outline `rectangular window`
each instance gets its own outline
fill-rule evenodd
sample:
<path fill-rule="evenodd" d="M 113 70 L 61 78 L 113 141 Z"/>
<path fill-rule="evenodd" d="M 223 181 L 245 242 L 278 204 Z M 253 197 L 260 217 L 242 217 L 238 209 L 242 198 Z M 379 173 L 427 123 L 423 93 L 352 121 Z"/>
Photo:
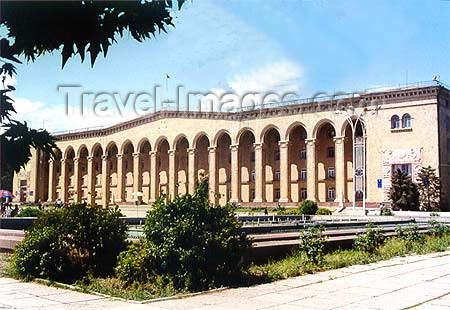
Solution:
<path fill-rule="evenodd" d="M 230 200 L 232 196 L 232 191 L 229 191 L 228 193 L 229 197 L 228 195 L 228 200 Z"/>
<path fill-rule="evenodd" d="M 281 195 L 280 196 L 280 191 L 278 188 L 275 192 L 275 200 L 278 201 L 280 199 Z"/>
<path fill-rule="evenodd" d="M 393 173 L 398 170 L 402 170 L 400 171 L 405 172 L 409 175 L 411 175 L 412 171 L 412 165 L 410 164 L 395 164 L 391 166 L 393 167 L 392 172 Z"/>
<path fill-rule="evenodd" d="M 307 169 L 301 169 L 300 175 L 300 179 L 302 180 L 306 180 L 307 178 Z"/>
<path fill-rule="evenodd" d="M 251 181 L 254 182 L 256 178 L 256 174 L 255 171 L 252 171 L 251 174 Z"/>
<path fill-rule="evenodd" d="M 327 194 L 328 200 L 334 200 L 335 198 L 335 189 L 331 187 L 329 188 L 328 189 L 328 196 Z"/>
<path fill-rule="evenodd" d="M 278 151 L 277 150 L 274 154 L 274 159 L 275 161 L 279 161 L 280 159 L 280 152 Z"/>
<path fill-rule="evenodd" d="M 255 152 L 251 152 L 251 162 L 255 162 Z"/>
<path fill-rule="evenodd" d="M 20 186 L 22 187 L 26 187 L 27 185 L 27 180 L 20 180 Z"/>
<path fill-rule="evenodd" d="M 335 177 L 335 171 L 334 167 L 329 167 L 328 170 L 328 178 L 330 179 L 334 179 Z"/>
<path fill-rule="evenodd" d="M 302 188 L 300 194 L 301 199 L 303 200 L 307 199 L 307 190 L 306 188 Z"/>
<path fill-rule="evenodd" d="M 307 158 L 307 156 L 306 149 L 301 149 L 300 154 L 300 159 L 302 160 L 306 160 Z"/>
<path fill-rule="evenodd" d="M 275 181 L 279 181 L 281 176 L 280 171 L 275 171 L 274 178 Z"/>
<path fill-rule="evenodd" d="M 141 161 L 141 168 L 144 169 L 145 165 L 144 161 Z"/>
<path fill-rule="evenodd" d="M 335 151 L 334 147 L 329 147 L 327 150 L 328 154 L 328 158 L 334 158 L 335 156 Z"/>
<path fill-rule="evenodd" d="M 251 200 L 254 200 L 255 198 L 255 190 L 252 190 L 251 193 Z"/>

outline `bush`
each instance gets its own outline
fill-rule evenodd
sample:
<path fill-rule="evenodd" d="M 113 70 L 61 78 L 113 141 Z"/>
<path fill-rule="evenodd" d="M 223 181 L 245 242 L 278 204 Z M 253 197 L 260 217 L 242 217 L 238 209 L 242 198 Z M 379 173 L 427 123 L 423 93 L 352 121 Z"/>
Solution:
<path fill-rule="evenodd" d="M 393 213 L 391 208 L 385 207 L 387 208 L 382 209 L 380 215 L 383 216 L 392 216 L 395 214 Z"/>
<path fill-rule="evenodd" d="M 195 194 L 178 196 L 173 200 L 166 203 L 163 196 L 154 204 L 152 209 L 148 212 L 144 228 L 146 244 L 139 249 L 132 247 L 125 253 L 121 254 L 116 272 L 118 277 L 128 283 L 133 282 L 135 273 L 145 272 L 145 276 L 137 276 L 142 281 L 154 281 L 158 275 L 162 277 L 177 290 L 201 290 L 233 283 L 240 277 L 243 266 L 243 253 L 247 250 L 249 243 L 241 229 L 241 223 L 236 217 L 231 206 L 213 206 L 209 204 L 207 181 L 203 181 L 198 187 Z M 137 254 L 140 250 L 147 252 Z M 135 255 L 139 259 L 132 259 Z"/>
<path fill-rule="evenodd" d="M 306 231 L 300 235 L 300 252 L 303 252 L 306 256 L 307 260 L 315 264 L 317 264 L 321 262 L 323 258 L 324 249 L 326 241 L 323 235 L 323 228 L 322 227 L 318 228 L 311 228 Z"/>
<path fill-rule="evenodd" d="M 331 210 L 330 210 L 326 208 L 318 208 L 315 214 L 318 215 L 330 215 L 332 214 Z"/>
<path fill-rule="evenodd" d="M 37 217 L 44 213 L 45 212 L 37 208 L 29 207 L 27 207 L 23 209 L 18 213 L 17 217 Z"/>
<path fill-rule="evenodd" d="M 405 228 L 401 226 L 397 226 L 395 230 L 397 237 L 403 240 L 410 242 L 422 241 L 423 240 L 423 236 L 424 235 L 420 234 L 418 225 L 410 225 L 406 227 Z"/>
<path fill-rule="evenodd" d="M 433 220 L 434 221 L 429 221 L 429 223 L 431 226 L 429 229 L 432 235 L 439 237 L 442 237 L 446 235 L 450 234 L 450 227 L 444 224 Z"/>
<path fill-rule="evenodd" d="M 299 208 L 299 213 L 301 214 L 308 215 L 312 215 L 316 214 L 317 210 L 318 210 L 317 203 L 313 201 L 307 200 L 303 200 L 300 205 Z"/>
<path fill-rule="evenodd" d="M 126 248 L 127 227 L 125 223 L 120 219 L 116 210 L 98 208 L 80 204 L 47 212 L 37 218 L 21 243 L 16 247 L 12 262 L 13 270 L 18 276 L 29 279 L 37 277 L 60 281 L 69 282 L 84 276 L 88 273 L 95 275 L 106 275 L 112 273 L 118 254 Z"/>
<path fill-rule="evenodd" d="M 384 237 L 381 230 L 374 228 L 373 222 L 366 225 L 366 230 L 364 233 L 358 234 L 357 238 L 354 241 L 354 246 L 357 250 L 370 253 L 374 253 L 380 245 L 382 245 L 384 241 Z"/>

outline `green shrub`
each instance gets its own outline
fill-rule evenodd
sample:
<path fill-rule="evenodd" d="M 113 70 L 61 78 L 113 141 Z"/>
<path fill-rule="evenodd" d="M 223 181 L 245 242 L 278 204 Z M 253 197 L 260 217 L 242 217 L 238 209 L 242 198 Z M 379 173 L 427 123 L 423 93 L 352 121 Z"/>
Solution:
<path fill-rule="evenodd" d="M 89 273 L 96 275 L 106 275 L 112 273 L 118 254 L 126 248 L 127 227 L 125 223 L 120 219 L 116 210 L 88 206 L 84 204 L 80 204 L 50 211 L 37 218 L 21 243 L 16 247 L 12 262 L 13 271 L 19 276 L 30 279 L 37 277 L 46 278 L 59 281 L 70 282 Z"/>
<path fill-rule="evenodd" d="M 429 221 L 429 223 L 431 226 L 429 229 L 432 235 L 439 237 L 441 237 L 450 234 L 450 227 L 442 223 L 432 220 L 433 221 Z"/>
<path fill-rule="evenodd" d="M 357 250 L 369 253 L 374 253 L 380 245 L 382 245 L 384 241 L 384 237 L 380 229 L 375 229 L 373 223 L 366 224 L 366 230 L 364 233 L 358 234 L 357 238 L 354 241 L 354 246 Z"/>
<path fill-rule="evenodd" d="M 419 228 L 418 225 L 408 225 L 407 227 L 397 226 L 395 230 L 397 237 L 406 241 L 412 242 L 421 241 L 423 240 L 423 235 L 419 232 Z"/>
<path fill-rule="evenodd" d="M 247 250 L 249 243 L 241 229 L 241 224 L 230 206 L 213 206 L 209 204 L 207 181 L 203 181 L 198 187 L 195 194 L 178 196 L 166 203 L 163 196 L 156 202 L 148 213 L 144 227 L 144 232 L 147 245 L 141 249 L 148 252 L 144 254 L 139 254 L 137 262 L 133 261 L 134 252 L 139 251 L 135 247 L 131 248 L 125 253 L 121 254 L 117 269 L 117 275 L 124 281 L 129 283 L 133 281 L 133 274 L 143 271 L 151 282 L 155 277 L 161 276 L 177 290 L 201 290 L 228 284 L 235 282 L 240 277 L 243 266 L 243 253 Z"/>
<path fill-rule="evenodd" d="M 410 251 L 412 246 L 412 243 L 403 239 L 396 237 L 392 237 L 387 239 L 385 243 L 379 247 L 379 248 L 377 252 L 383 259 L 388 259 L 392 257 L 399 256 L 404 256 L 411 252 Z"/>
<path fill-rule="evenodd" d="M 277 215 L 301 215 L 299 208 L 283 208 L 282 210 L 278 210 L 277 213 Z"/>
<path fill-rule="evenodd" d="M 330 210 L 326 208 L 318 208 L 315 214 L 318 215 L 330 215 L 332 214 L 331 210 Z"/>
<path fill-rule="evenodd" d="M 37 208 L 29 207 L 27 207 L 23 209 L 18 213 L 17 217 L 37 217 L 44 213 L 45 212 Z"/>
<path fill-rule="evenodd" d="M 381 213 L 379 214 L 382 216 L 392 216 L 395 214 L 393 213 L 391 208 L 385 207 L 387 208 L 382 209 Z"/>
<path fill-rule="evenodd" d="M 308 261 L 313 262 L 311 263 L 317 264 L 321 262 L 323 258 L 325 243 L 326 245 L 326 240 L 323 234 L 323 228 L 322 227 L 318 228 L 311 228 L 304 232 L 300 236 L 300 246 L 299 250 L 305 254 Z"/>
<path fill-rule="evenodd" d="M 307 200 L 303 200 L 300 205 L 299 208 L 299 213 L 301 214 L 308 215 L 312 215 L 316 214 L 317 210 L 318 210 L 317 203 L 313 201 Z"/>

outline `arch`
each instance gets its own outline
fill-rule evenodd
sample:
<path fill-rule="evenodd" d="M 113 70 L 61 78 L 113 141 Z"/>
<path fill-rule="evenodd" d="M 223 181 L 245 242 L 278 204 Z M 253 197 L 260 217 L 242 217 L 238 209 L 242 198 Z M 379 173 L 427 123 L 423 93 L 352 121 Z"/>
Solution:
<path fill-rule="evenodd" d="M 152 149 L 151 146 L 150 140 L 147 138 L 145 137 L 143 138 L 138 142 L 136 150 L 139 152 L 141 152 L 143 146 L 147 143 L 150 145 L 150 150 Z"/>
<path fill-rule="evenodd" d="M 64 152 L 64 159 L 67 159 L 70 153 L 73 152 L 73 153 L 75 157 L 75 152 L 73 147 L 72 146 L 68 146 L 68 148 L 67 146 Z"/>
<path fill-rule="evenodd" d="M 291 133 L 298 127 L 303 127 L 308 136 L 308 131 L 306 126 L 302 123 L 297 121 L 289 125 L 289 126 L 286 131 L 284 138 L 285 140 L 289 140 L 290 138 Z"/>
<path fill-rule="evenodd" d="M 158 150 L 160 147 L 163 142 L 164 144 L 164 141 L 169 144 L 169 148 L 170 148 L 170 144 L 167 142 L 169 141 L 167 137 L 165 136 L 160 136 L 155 140 L 154 145 L 152 148 L 154 150 Z"/>
<path fill-rule="evenodd" d="M 272 129 L 275 129 L 278 133 L 280 138 L 280 140 L 282 136 L 280 130 L 276 125 L 270 124 L 269 124 L 261 131 L 259 139 L 258 143 L 259 142 L 263 142 L 265 137 L 266 133 Z"/>
<path fill-rule="evenodd" d="M 252 128 L 248 127 L 244 127 L 242 128 L 241 128 L 235 138 L 234 144 L 239 144 L 241 137 L 247 132 L 251 132 L 253 136 L 255 139 L 256 141 L 256 137 L 255 132 Z"/>
<path fill-rule="evenodd" d="M 127 139 L 121 144 L 120 150 L 120 154 L 124 154 L 125 151 L 128 146 L 131 145 L 133 149 L 133 153 L 135 150 L 135 148 L 131 140 Z"/>
<path fill-rule="evenodd" d="M 402 128 L 410 128 L 411 126 L 411 118 L 410 114 L 406 113 L 402 116 Z"/>
<path fill-rule="evenodd" d="M 346 120 L 345 120 L 342 125 L 340 131 L 340 136 L 342 136 L 342 137 L 346 135 L 346 131 L 349 125 L 350 125 L 348 121 Z M 361 119 L 362 118 L 358 119 L 355 117 L 350 118 L 352 119 L 353 123 L 356 121 L 362 125 L 362 127 L 364 130 L 365 131 L 367 127 L 366 124 L 365 120 Z"/>
<path fill-rule="evenodd" d="M 312 137 L 313 138 L 317 138 L 317 134 L 321 127 L 329 123 L 334 130 L 336 134 L 336 131 L 337 133 L 335 124 L 331 120 L 324 118 L 326 119 L 322 119 L 318 122 L 316 124 L 313 130 Z"/>
<path fill-rule="evenodd" d="M 230 139 L 230 141 L 232 141 L 230 132 L 225 129 L 222 129 L 218 131 L 215 136 L 213 141 L 214 143 L 213 147 L 214 146 L 217 146 L 217 144 L 219 140 L 222 136 L 226 134 Z"/>
<path fill-rule="evenodd" d="M 81 157 L 83 151 L 86 150 L 87 152 L 87 156 L 89 156 L 89 152 L 87 146 L 85 144 L 81 144 L 83 145 L 80 145 L 77 151 L 76 155 L 77 157 Z"/>
<path fill-rule="evenodd" d="M 92 147 L 90 153 L 89 151 L 90 156 L 96 156 L 96 151 L 100 150 L 102 155 L 103 153 L 103 148 L 100 143 L 95 143 Z"/>
<path fill-rule="evenodd" d="M 105 149 L 105 153 L 108 153 L 113 147 L 117 147 L 117 146 L 116 142 L 112 141 L 109 141 L 106 145 Z"/>
<path fill-rule="evenodd" d="M 391 118 L 391 129 L 401 128 L 400 127 L 400 119 L 398 115 L 393 115 Z"/>
<path fill-rule="evenodd" d="M 212 143 L 211 142 L 209 136 L 204 131 L 200 131 L 202 132 L 197 133 L 194 138 L 192 144 L 192 148 L 196 148 L 197 146 L 198 141 L 202 140 L 201 139 L 201 138 L 206 137 L 207 141 L 208 139 L 208 144 Z"/>
<path fill-rule="evenodd" d="M 188 145 L 187 147 L 189 148 L 190 142 L 189 144 L 189 140 L 185 134 L 178 134 L 175 138 L 173 142 L 172 149 L 175 150 L 176 150 L 178 143 L 184 139 L 186 140 Z"/>

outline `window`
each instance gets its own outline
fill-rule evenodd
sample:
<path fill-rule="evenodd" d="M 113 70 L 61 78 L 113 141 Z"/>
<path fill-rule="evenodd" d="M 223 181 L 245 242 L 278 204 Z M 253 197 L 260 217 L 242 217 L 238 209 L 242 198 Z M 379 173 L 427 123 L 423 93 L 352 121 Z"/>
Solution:
<path fill-rule="evenodd" d="M 251 193 L 251 200 L 254 200 L 255 198 L 255 190 L 252 190 Z"/>
<path fill-rule="evenodd" d="M 129 169 L 128 168 L 128 160 L 125 160 L 124 162 L 125 170 Z"/>
<path fill-rule="evenodd" d="M 256 179 L 256 175 L 255 171 L 252 171 L 251 173 L 251 177 L 250 177 L 252 182 L 254 182 Z"/>
<path fill-rule="evenodd" d="M 303 200 L 307 199 L 307 189 L 305 188 L 301 188 L 300 196 L 302 200 Z"/>
<path fill-rule="evenodd" d="M 402 118 L 402 127 L 405 128 L 411 128 L 411 116 L 408 114 L 404 114 Z"/>
<path fill-rule="evenodd" d="M 394 164 L 392 167 L 392 173 L 393 173 L 398 170 L 402 170 L 400 171 L 405 172 L 409 175 L 411 175 L 412 170 L 411 167 L 413 165 L 409 164 Z"/>
<path fill-rule="evenodd" d="M 398 116 L 397 115 L 393 115 L 395 116 L 392 116 L 391 121 L 391 128 L 394 129 L 400 128 L 400 120 Z"/>
<path fill-rule="evenodd" d="M 27 180 L 20 180 L 20 186 L 22 187 L 27 186 Z"/>
<path fill-rule="evenodd" d="M 300 175 L 300 179 L 302 180 L 306 180 L 307 178 L 307 169 L 301 169 Z"/>
<path fill-rule="evenodd" d="M 277 150 L 274 154 L 274 159 L 275 161 L 279 161 L 280 159 L 280 152 L 278 151 Z"/>
<path fill-rule="evenodd" d="M 251 162 L 255 162 L 255 152 L 251 152 Z"/>
<path fill-rule="evenodd" d="M 333 187 L 329 187 L 331 188 L 328 188 L 327 194 L 328 200 L 334 200 L 335 198 L 335 189 Z"/>
<path fill-rule="evenodd" d="M 334 158 L 335 156 L 335 151 L 334 147 L 330 147 L 327 149 L 328 157 L 329 158 Z"/>
<path fill-rule="evenodd" d="M 141 161 L 141 167 L 143 170 L 145 165 L 144 161 Z"/>
<path fill-rule="evenodd" d="M 307 156 L 306 149 L 301 149 L 300 152 L 300 159 L 302 160 L 306 160 L 307 158 Z"/>
<path fill-rule="evenodd" d="M 232 196 L 232 191 L 229 191 L 228 193 L 229 197 L 228 195 L 228 200 L 230 200 Z"/>
<path fill-rule="evenodd" d="M 335 172 L 334 167 L 329 167 L 328 170 L 328 178 L 330 179 L 334 179 L 335 177 Z"/>
<path fill-rule="evenodd" d="M 231 163 L 232 157 L 231 153 L 229 153 L 228 158 L 228 163 Z"/>
<path fill-rule="evenodd" d="M 334 138 L 335 136 L 335 131 L 332 129 L 328 131 L 328 137 L 330 138 Z"/>
<path fill-rule="evenodd" d="M 280 196 L 280 191 L 278 188 L 275 192 L 275 200 L 278 201 L 280 199 L 281 195 Z"/>
<path fill-rule="evenodd" d="M 281 177 L 280 171 L 275 171 L 274 178 L 275 181 L 279 181 L 280 179 L 280 175 Z"/>

